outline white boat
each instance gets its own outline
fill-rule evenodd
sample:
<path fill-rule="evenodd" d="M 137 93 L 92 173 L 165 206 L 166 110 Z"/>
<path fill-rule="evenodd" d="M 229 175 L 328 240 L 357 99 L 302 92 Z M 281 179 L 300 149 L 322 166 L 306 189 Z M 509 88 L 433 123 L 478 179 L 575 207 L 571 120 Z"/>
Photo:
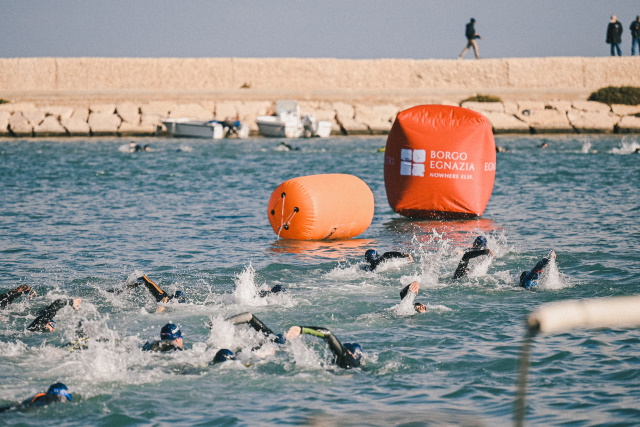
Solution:
<path fill-rule="evenodd" d="M 300 115 L 298 103 L 296 101 L 284 100 L 279 100 L 275 102 L 276 110 L 275 115 L 263 116 L 259 116 L 255 119 L 259 129 L 259 133 L 264 136 L 271 137 L 297 138 L 302 136 L 304 129 Z"/>
<path fill-rule="evenodd" d="M 332 124 L 328 121 L 316 121 L 314 117 L 309 115 L 301 117 L 298 102 L 293 100 L 277 100 L 275 104 L 276 110 L 275 115 L 263 116 L 258 116 L 256 121 L 261 135 L 269 137 L 292 138 L 321 136 L 326 137 L 330 135 Z"/>
<path fill-rule="evenodd" d="M 236 136 L 240 138 L 247 138 L 249 133 L 249 128 L 237 122 L 219 121 L 214 120 L 210 121 L 201 121 L 184 118 L 168 118 L 161 121 L 171 135 L 178 137 L 185 137 L 215 139 L 220 139 L 231 136 Z"/>

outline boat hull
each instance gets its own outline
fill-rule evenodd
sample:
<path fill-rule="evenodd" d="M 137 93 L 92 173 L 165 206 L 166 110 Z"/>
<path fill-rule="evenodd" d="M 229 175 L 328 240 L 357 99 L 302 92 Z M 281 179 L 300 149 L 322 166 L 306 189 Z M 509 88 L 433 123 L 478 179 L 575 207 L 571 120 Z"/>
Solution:
<path fill-rule="evenodd" d="M 168 119 L 161 122 L 166 126 L 168 132 L 172 135 L 178 137 L 184 137 L 210 139 L 222 139 L 224 136 L 224 127 L 219 123 L 213 123 L 205 121 L 182 120 L 178 119 Z"/>

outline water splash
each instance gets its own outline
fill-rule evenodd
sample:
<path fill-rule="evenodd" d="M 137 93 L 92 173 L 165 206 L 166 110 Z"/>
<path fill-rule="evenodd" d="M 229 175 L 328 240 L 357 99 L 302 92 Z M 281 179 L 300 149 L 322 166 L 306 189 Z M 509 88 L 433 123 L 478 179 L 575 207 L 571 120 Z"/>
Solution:
<path fill-rule="evenodd" d="M 613 154 L 626 155 L 634 153 L 640 152 L 640 142 L 638 142 L 637 138 L 633 137 L 629 137 L 625 136 L 622 139 L 619 147 L 615 147 L 609 152 Z"/>
<path fill-rule="evenodd" d="M 267 305 L 267 301 L 263 298 L 260 298 L 257 293 L 257 287 L 255 283 L 255 270 L 251 264 L 250 264 L 242 270 L 234 279 L 234 281 L 236 288 L 232 294 L 237 304 L 255 306 L 262 306 Z"/>
<path fill-rule="evenodd" d="M 557 290 L 566 288 L 572 286 L 572 284 L 568 277 L 559 271 L 556 260 L 555 258 L 552 258 L 547 266 L 544 270 L 539 281 L 538 288 L 542 289 L 553 290 Z"/>

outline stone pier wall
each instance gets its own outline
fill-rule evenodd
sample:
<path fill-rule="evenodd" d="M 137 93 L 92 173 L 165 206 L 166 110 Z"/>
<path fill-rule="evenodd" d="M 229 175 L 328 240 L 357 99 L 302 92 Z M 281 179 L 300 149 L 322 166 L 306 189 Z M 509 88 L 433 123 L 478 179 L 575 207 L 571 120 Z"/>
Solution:
<path fill-rule="evenodd" d="M 318 120 L 332 120 L 334 134 L 379 134 L 388 132 L 397 112 L 415 105 L 430 103 L 458 105 L 468 96 L 482 94 L 500 96 L 503 103 L 463 103 L 462 106 L 479 111 L 490 119 L 496 133 L 599 132 L 640 132 L 640 107 L 612 106 L 585 101 L 589 93 L 606 86 L 640 86 L 640 58 L 572 58 L 514 58 L 477 60 L 418 60 L 398 59 L 358 60 L 281 58 L 0 58 L 0 98 L 11 102 L 0 106 L 0 135 L 23 136 L 80 135 L 150 135 L 164 132 L 160 120 L 164 117 L 187 117 L 195 119 L 221 119 L 236 115 L 256 132 L 255 118 L 270 111 L 276 99 L 299 99 L 303 114 L 314 114 Z"/>

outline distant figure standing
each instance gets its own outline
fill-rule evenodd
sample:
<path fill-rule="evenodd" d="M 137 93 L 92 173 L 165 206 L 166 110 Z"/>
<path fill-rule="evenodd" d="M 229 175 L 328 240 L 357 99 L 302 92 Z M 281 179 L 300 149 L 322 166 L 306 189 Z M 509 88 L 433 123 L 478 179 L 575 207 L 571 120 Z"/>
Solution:
<path fill-rule="evenodd" d="M 636 16 L 636 20 L 632 22 L 630 26 L 630 30 L 632 38 L 631 55 L 635 55 L 636 47 L 637 45 L 638 49 L 638 55 L 640 55 L 640 16 Z"/>
<path fill-rule="evenodd" d="M 616 16 L 612 14 L 610 22 L 607 28 L 606 43 L 610 44 L 610 52 L 611 56 L 616 56 L 614 55 L 622 56 L 620 46 L 619 46 L 622 41 L 622 35 L 623 29 L 622 24 L 618 21 Z"/>
<path fill-rule="evenodd" d="M 474 48 L 473 49 L 476 59 L 480 59 L 479 49 L 477 43 L 474 39 L 481 39 L 480 35 L 477 34 L 474 27 L 475 23 L 475 19 L 471 18 L 469 23 L 466 24 L 465 35 L 467 39 L 467 44 L 460 54 L 458 59 L 463 59 L 464 55 L 467 53 L 470 48 Z"/>

